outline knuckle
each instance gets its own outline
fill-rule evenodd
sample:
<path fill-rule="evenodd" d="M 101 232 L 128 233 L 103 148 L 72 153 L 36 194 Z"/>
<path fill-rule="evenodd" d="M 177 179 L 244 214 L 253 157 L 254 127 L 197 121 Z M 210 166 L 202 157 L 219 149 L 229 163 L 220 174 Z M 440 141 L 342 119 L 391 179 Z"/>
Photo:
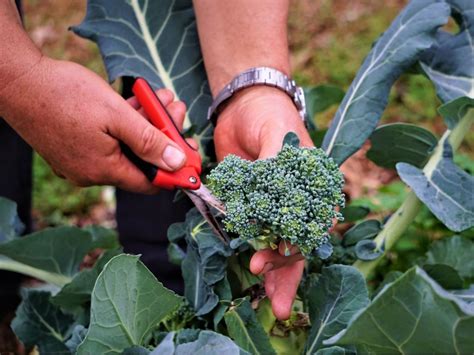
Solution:
<path fill-rule="evenodd" d="M 154 153 L 155 151 L 159 149 L 159 145 L 160 141 L 159 133 L 153 126 L 149 125 L 143 130 L 141 140 L 141 146 L 140 153 L 145 156 L 147 156 Z"/>

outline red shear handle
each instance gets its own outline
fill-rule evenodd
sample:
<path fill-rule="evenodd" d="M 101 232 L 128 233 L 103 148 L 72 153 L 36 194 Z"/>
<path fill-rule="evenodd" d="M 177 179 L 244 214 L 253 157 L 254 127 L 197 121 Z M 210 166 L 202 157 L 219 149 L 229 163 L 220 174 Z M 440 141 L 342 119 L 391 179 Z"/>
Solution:
<path fill-rule="evenodd" d="M 142 78 L 137 78 L 134 84 L 132 90 L 152 124 L 178 145 L 181 147 L 187 158 L 186 165 L 179 170 L 174 172 L 165 171 L 161 169 L 157 170 L 156 176 L 149 177 L 154 185 L 167 189 L 181 188 L 192 189 L 198 189 L 201 184 L 200 178 L 201 168 L 201 158 L 199 152 L 189 145 L 179 131 L 171 117 L 146 80 Z"/>

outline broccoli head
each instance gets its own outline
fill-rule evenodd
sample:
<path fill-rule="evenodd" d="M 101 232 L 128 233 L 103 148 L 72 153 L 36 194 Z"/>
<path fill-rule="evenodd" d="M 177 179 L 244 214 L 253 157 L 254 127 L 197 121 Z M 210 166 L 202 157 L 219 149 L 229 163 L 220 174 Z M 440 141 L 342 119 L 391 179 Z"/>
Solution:
<path fill-rule="evenodd" d="M 241 239 L 263 241 L 263 245 L 275 245 L 281 239 L 298 246 L 303 254 L 308 255 L 329 240 L 328 229 L 332 226 L 334 217 L 341 220 L 342 216 L 335 208 L 344 205 L 344 196 L 342 189 L 344 181 L 343 176 L 335 162 L 320 148 L 300 148 L 289 145 L 285 145 L 276 157 L 264 160 L 250 161 L 242 159 L 234 155 L 227 156 L 208 176 L 208 186 L 215 196 L 226 205 L 226 215 L 223 220 L 224 226 L 227 231 L 238 235 Z"/>

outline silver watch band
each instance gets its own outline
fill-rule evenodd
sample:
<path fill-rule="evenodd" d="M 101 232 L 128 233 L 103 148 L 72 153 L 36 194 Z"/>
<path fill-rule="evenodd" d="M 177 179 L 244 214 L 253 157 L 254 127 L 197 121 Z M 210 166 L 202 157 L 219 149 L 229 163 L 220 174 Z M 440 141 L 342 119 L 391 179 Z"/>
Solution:
<path fill-rule="evenodd" d="M 251 68 L 241 73 L 232 79 L 230 83 L 225 86 L 218 94 L 209 108 L 207 118 L 215 124 L 217 119 L 218 107 L 225 101 L 232 97 L 234 93 L 246 88 L 257 85 L 263 85 L 275 87 L 287 93 L 292 99 L 303 121 L 306 121 L 306 107 L 303 89 L 296 85 L 295 81 L 290 78 L 280 71 L 269 67 L 254 67 L 256 68 Z"/>

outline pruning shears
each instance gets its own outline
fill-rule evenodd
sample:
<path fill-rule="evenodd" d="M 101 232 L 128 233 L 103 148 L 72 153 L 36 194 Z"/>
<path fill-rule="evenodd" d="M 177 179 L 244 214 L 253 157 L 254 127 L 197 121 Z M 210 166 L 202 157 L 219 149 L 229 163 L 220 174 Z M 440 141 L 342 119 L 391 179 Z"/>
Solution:
<path fill-rule="evenodd" d="M 130 149 L 123 149 L 126 155 L 145 175 L 154 185 L 167 190 L 182 189 L 195 205 L 217 235 L 227 242 L 228 238 L 226 233 L 222 228 L 212 212 L 212 208 L 221 214 L 225 214 L 225 207 L 209 190 L 205 185 L 201 183 L 200 174 L 202 170 L 202 160 L 198 151 L 189 145 L 176 126 L 173 120 L 160 100 L 148 82 L 143 78 L 137 78 L 132 88 L 134 94 L 152 124 L 180 147 L 185 154 L 187 158 L 185 165 L 179 170 L 172 172 L 160 169 L 153 165 L 142 160 L 132 153 Z"/>

